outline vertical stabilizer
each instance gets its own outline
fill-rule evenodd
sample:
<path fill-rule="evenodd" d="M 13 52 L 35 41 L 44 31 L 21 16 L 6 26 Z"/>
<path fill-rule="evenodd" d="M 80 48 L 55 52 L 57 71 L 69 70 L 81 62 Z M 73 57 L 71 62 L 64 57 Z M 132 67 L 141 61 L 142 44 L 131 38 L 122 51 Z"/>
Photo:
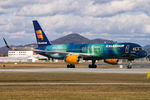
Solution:
<path fill-rule="evenodd" d="M 39 48 L 40 47 L 50 45 L 51 45 L 51 44 L 45 34 L 37 20 L 34 20 L 33 23 L 34 28 L 37 42 Z"/>

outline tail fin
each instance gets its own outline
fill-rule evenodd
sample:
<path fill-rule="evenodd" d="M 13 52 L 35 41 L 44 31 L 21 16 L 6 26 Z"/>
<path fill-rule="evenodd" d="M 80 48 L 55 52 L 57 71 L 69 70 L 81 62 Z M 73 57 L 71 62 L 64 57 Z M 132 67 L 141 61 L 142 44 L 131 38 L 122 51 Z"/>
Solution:
<path fill-rule="evenodd" d="M 33 23 L 34 28 L 37 41 L 38 47 L 47 46 L 47 45 L 51 45 L 51 44 L 45 34 L 37 20 L 34 20 Z"/>

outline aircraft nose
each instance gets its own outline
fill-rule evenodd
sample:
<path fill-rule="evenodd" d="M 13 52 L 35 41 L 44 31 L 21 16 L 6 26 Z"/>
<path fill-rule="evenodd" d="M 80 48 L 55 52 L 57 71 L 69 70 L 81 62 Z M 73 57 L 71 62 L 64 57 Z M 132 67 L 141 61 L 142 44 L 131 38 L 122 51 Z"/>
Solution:
<path fill-rule="evenodd" d="M 146 57 L 147 56 L 147 52 L 143 50 L 141 51 L 140 51 L 138 55 L 140 56 L 138 57 Z"/>

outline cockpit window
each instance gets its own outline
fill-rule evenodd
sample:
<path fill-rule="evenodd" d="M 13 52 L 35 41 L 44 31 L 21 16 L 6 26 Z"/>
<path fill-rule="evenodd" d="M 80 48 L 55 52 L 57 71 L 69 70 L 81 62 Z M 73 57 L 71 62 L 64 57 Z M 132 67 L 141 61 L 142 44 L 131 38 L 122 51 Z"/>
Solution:
<path fill-rule="evenodd" d="M 140 47 L 136 47 L 132 49 L 135 51 L 142 50 L 142 48 Z"/>

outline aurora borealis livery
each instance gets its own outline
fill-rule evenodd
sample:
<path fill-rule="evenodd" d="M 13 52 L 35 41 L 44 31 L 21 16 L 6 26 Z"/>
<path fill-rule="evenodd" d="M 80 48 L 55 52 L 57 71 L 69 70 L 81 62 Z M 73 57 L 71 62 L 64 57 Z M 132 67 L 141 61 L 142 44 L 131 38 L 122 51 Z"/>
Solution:
<path fill-rule="evenodd" d="M 129 61 L 133 60 L 137 58 L 141 58 L 147 56 L 147 54 L 142 48 L 140 45 L 133 43 L 112 43 L 94 44 L 69 44 L 53 45 L 50 43 L 41 27 L 37 21 L 35 20 L 33 23 L 38 46 L 34 51 L 49 58 L 59 59 L 63 59 L 68 63 L 67 67 L 70 68 L 75 68 L 75 63 L 76 65 L 79 61 L 81 57 L 82 58 L 86 60 L 92 60 L 92 64 L 88 66 L 90 67 L 88 68 L 96 68 L 95 61 L 105 59 L 103 60 L 107 62 L 110 58 L 110 62 L 107 63 L 111 63 L 112 60 L 113 61 L 119 61 L 113 59 L 128 59 Z M 130 64 L 129 67 L 131 67 Z M 115 62 L 112 62 L 113 63 Z"/>
<path fill-rule="evenodd" d="M 92 57 L 96 59 L 97 59 L 101 58 L 99 59 L 115 58 L 120 58 L 124 59 L 127 58 L 131 59 L 133 58 L 133 59 L 135 58 L 142 57 L 142 55 L 136 55 L 136 53 L 133 53 L 133 52 L 136 52 L 131 50 L 135 47 L 141 49 L 142 49 L 140 45 L 131 43 L 108 43 L 106 44 L 71 44 L 55 45 L 51 45 L 40 47 L 38 47 L 38 49 L 48 51 L 54 51 L 58 53 L 58 52 L 79 53 L 83 53 L 83 54 L 85 53 L 86 55 L 90 55 L 90 57 Z M 51 54 L 52 53 L 42 52 L 45 55 L 47 55 L 47 57 L 59 58 L 63 58 L 64 56 Z M 127 48 L 127 46 L 130 46 L 130 48 Z M 130 58 L 129 57 L 129 53 L 130 55 Z M 132 52 L 132 54 L 130 54 L 130 53 Z M 144 53 L 143 56 L 144 58 Z"/>

